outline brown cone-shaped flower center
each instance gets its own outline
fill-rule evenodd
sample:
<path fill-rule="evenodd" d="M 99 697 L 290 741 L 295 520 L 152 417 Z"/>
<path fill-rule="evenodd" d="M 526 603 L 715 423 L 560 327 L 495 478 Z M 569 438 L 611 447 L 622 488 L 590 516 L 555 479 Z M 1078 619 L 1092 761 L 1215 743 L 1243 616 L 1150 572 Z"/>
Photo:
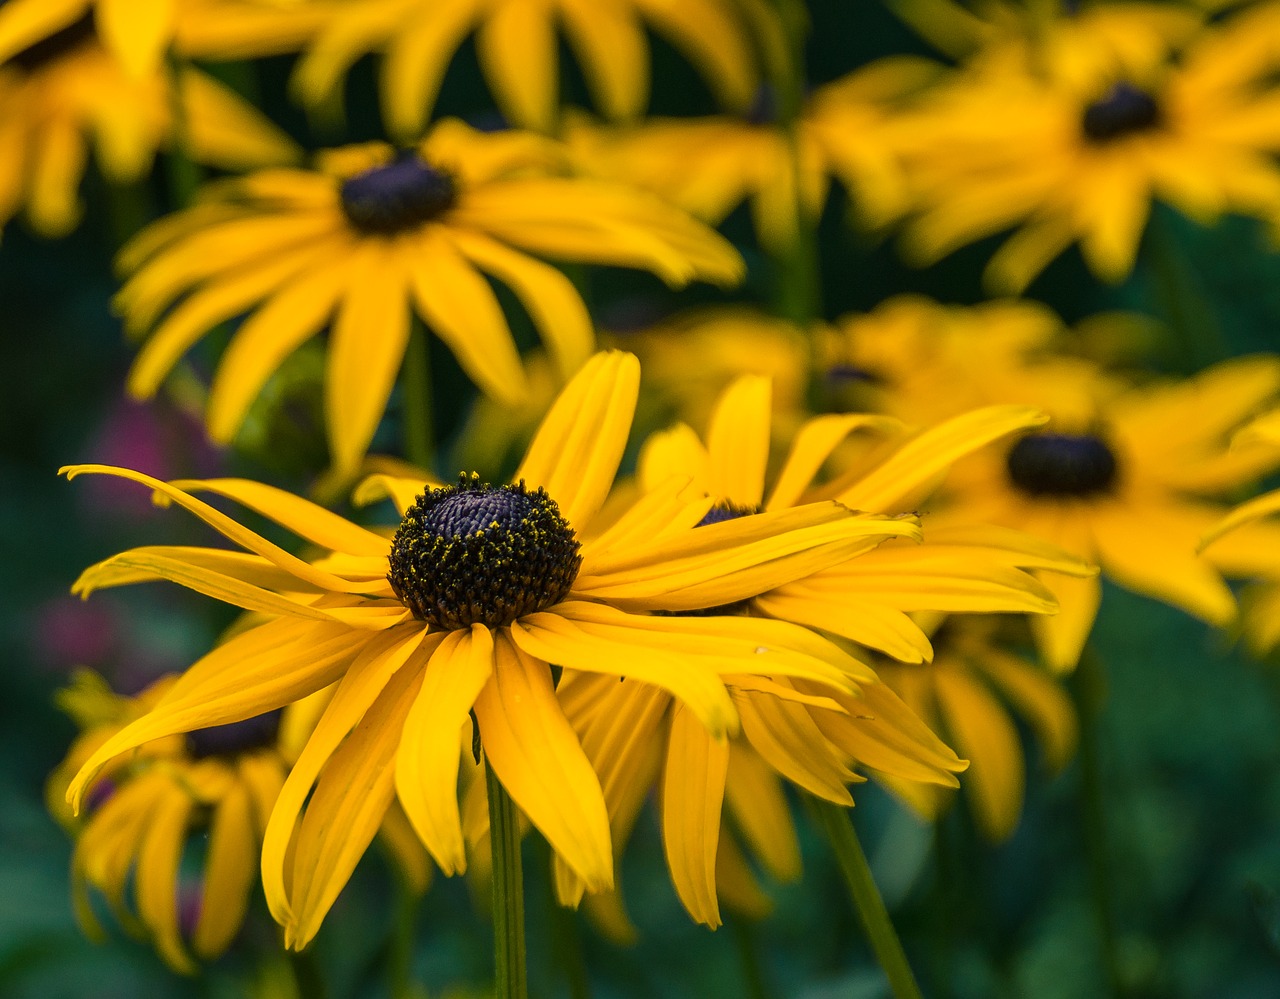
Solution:
<path fill-rule="evenodd" d="M 1082 124 L 1084 135 L 1094 143 L 1106 143 L 1129 135 L 1156 128 L 1162 121 L 1161 109 L 1155 98 L 1149 93 L 1127 82 L 1117 82 L 1102 98 L 1085 107 Z"/>
<path fill-rule="evenodd" d="M 437 217 L 456 203 L 456 188 L 450 175 L 427 164 L 414 152 L 405 152 L 388 164 L 373 168 L 348 179 L 341 186 L 341 206 L 346 217 L 357 230 L 368 235 L 390 235 L 411 229 Z"/>
<path fill-rule="evenodd" d="M 407 512 L 392 542 L 388 578 L 396 594 L 416 617 L 442 629 L 459 630 L 480 622 L 493 628 L 509 624 L 522 615 L 546 609 L 566 598 L 581 566 L 580 543 L 553 499 L 542 488 L 530 493 L 523 482 L 494 488 L 474 474 L 461 476 L 458 485 L 426 489 Z"/>
<path fill-rule="evenodd" d="M 282 713 L 281 708 L 237 722 L 196 730 L 187 734 L 188 751 L 193 758 L 202 759 L 214 756 L 231 756 L 257 749 L 267 748 L 276 744 Z"/>
<path fill-rule="evenodd" d="M 1098 436 L 1088 434 L 1078 435 L 1055 433 L 1042 433 L 1024 437 L 1015 444 L 1007 456 L 1007 468 L 1010 479 L 1018 489 L 1033 496 L 1086 497 L 1110 492 L 1117 478 L 1118 468 L 1115 454 L 1107 443 Z"/>

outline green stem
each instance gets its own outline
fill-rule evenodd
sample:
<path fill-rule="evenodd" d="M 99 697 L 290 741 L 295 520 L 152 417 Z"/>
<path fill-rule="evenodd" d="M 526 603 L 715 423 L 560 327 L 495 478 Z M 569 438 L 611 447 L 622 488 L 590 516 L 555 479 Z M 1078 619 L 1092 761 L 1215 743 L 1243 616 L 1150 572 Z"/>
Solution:
<path fill-rule="evenodd" d="M 403 422 L 403 435 L 406 459 L 425 470 L 432 471 L 434 462 L 434 425 L 431 382 L 430 333 L 416 316 L 412 322 L 411 333 L 403 364 L 404 417 Z"/>
<path fill-rule="evenodd" d="M 759 946 L 754 925 L 744 917 L 732 917 L 726 920 L 733 934 L 737 948 L 746 988 L 745 995 L 750 999 L 773 999 L 773 993 L 769 986 L 759 954 Z"/>
<path fill-rule="evenodd" d="M 568 984 L 570 999 L 590 999 L 591 993 L 589 977 L 583 951 L 577 915 L 573 910 L 561 906 L 555 896 L 554 879 L 548 878 L 548 906 L 550 921 L 551 944 L 556 965 L 563 971 Z M 550 850 L 544 851 L 549 871 Z"/>
<path fill-rule="evenodd" d="M 490 833 L 492 856 L 493 915 L 495 940 L 495 999 L 528 999 L 524 920 L 523 886 L 518 817 L 514 803 L 491 768 L 486 766 L 487 791 L 490 816 Z"/>
<path fill-rule="evenodd" d="M 1086 647 L 1070 684 L 1079 717 L 1079 754 L 1083 807 L 1081 812 L 1086 860 L 1088 866 L 1095 918 L 1100 939 L 1104 968 L 1111 996 L 1122 996 L 1125 991 L 1119 970 L 1115 923 L 1110 888 L 1112 881 L 1107 820 L 1100 759 L 1100 715 L 1106 695 L 1105 673 L 1100 660 L 1090 645 Z"/>
<path fill-rule="evenodd" d="M 413 980 L 412 970 L 419 898 L 404 875 L 396 872 L 396 920 L 389 948 L 388 960 L 391 999 L 427 999 L 426 988 Z"/>
<path fill-rule="evenodd" d="M 171 114 L 171 144 L 166 161 L 168 181 L 175 210 L 192 205 L 202 179 L 200 169 L 192 157 L 188 116 L 184 93 L 183 76 L 187 68 L 187 62 L 171 54 L 168 65 L 170 110 Z"/>
<path fill-rule="evenodd" d="M 887 977 L 895 999 L 923 999 L 873 876 L 846 808 L 818 799 L 811 799 L 812 807 L 835 855 L 861 923 L 877 960 Z"/>
<path fill-rule="evenodd" d="M 288 956 L 299 994 L 307 999 L 327 999 L 328 991 L 326 984 L 312 953 L 308 951 L 289 951 Z"/>

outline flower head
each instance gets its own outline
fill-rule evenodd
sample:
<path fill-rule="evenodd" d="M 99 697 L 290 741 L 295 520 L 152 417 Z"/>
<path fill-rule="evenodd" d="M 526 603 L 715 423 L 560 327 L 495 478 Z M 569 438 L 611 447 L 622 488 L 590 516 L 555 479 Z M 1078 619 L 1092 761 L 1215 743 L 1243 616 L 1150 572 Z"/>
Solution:
<path fill-rule="evenodd" d="M 154 328 L 129 377 L 134 396 L 150 397 L 181 354 L 216 324 L 254 309 L 238 330 L 213 380 L 208 415 L 210 434 L 220 442 L 233 440 L 254 397 L 286 355 L 327 325 L 331 329 L 326 389 L 326 415 L 335 469 L 345 477 L 354 474 L 383 415 L 410 335 L 410 312 L 420 315 L 484 392 L 509 403 L 522 400 L 527 380 L 498 298 L 482 274 L 495 278 L 515 292 L 547 343 L 562 378 L 574 372 L 590 353 L 593 332 L 585 307 L 568 277 L 528 254 L 649 269 L 675 286 L 699 277 L 727 284 L 739 280 L 743 264 L 732 247 L 699 223 L 643 194 L 600 183 L 556 176 L 560 154 L 551 141 L 523 133 L 481 134 L 456 121 L 444 121 L 417 148 L 398 153 L 383 144 L 337 149 L 321 157 L 318 170 L 268 171 L 218 185 L 203 202 L 146 230 L 124 251 L 119 264 L 134 273 L 116 300 L 129 328 L 138 333 Z"/>
<path fill-rule="evenodd" d="M 308 102 L 320 103 L 338 87 L 352 63 L 364 52 L 383 51 L 381 82 L 384 117 L 393 136 L 412 141 L 422 134 L 450 58 L 463 40 L 474 32 L 482 71 L 506 117 L 519 125 L 549 132 L 555 125 L 558 106 L 557 27 L 561 27 L 583 67 L 587 83 L 601 110 L 611 118 L 630 118 L 641 114 L 648 98 L 648 55 L 644 24 L 670 40 L 694 61 L 723 100 L 735 108 L 747 106 L 756 80 L 749 40 L 733 4 L 712 0 L 671 3 L 666 0 L 614 0 L 607 5 L 571 0 L 358 0 L 331 10 L 327 24 L 316 36 L 299 65 L 293 85 Z"/>
<path fill-rule="evenodd" d="M 1269 29 L 1253 15 L 1243 13 L 1220 28 L 1205 29 L 1174 58 L 1164 46 L 1148 47 L 1145 62 L 1116 65 L 1103 59 L 1090 73 L 1064 76 L 1043 73 L 1020 52 L 1001 50 L 922 99 L 917 115 L 903 126 L 904 155 L 916 195 L 916 214 L 907 224 L 903 240 L 914 259 L 928 263 L 972 241 L 1010 229 L 1016 230 L 990 261 L 985 276 L 991 288 L 1019 293 L 1058 255 L 1077 241 L 1091 271 L 1114 283 L 1130 274 L 1153 201 L 1163 200 L 1203 224 L 1230 212 L 1272 218 L 1280 206 L 1280 171 L 1272 160 L 1280 145 L 1280 94 L 1273 86 L 1278 54 L 1256 40 Z"/>
<path fill-rule="evenodd" d="M 913 519 L 854 515 L 838 502 L 825 501 L 698 528 L 714 501 L 674 485 L 647 495 L 603 530 L 591 530 L 625 448 L 638 389 L 639 367 L 630 354 L 599 354 L 574 378 L 548 413 L 511 485 L 494 486 L 466 476 L 454 487 L 382 475 L 362 491 L 392 496 L 403 519 L 391 540 L 284 492 L 242 480 L 166 483 L 126 470 L 87 466 L 68 470 L 119 475 L 139 481 L 217 528 L 244 551 L 151 547 L 125 552 L 85 571 L 76 590 L 168 578 L 262 615 L 265 622 L 239 635 L 191 667 L 150 712 L 97 749 L 72 783 L 69 798 L 79 804 L 98 769 L 145 741 L 267 712 L 341 681 L 287 780 L 265 834 L 263 872 L 268 903 L 293 947 L 310 941 L 395 796 L 441 869 L 456 874 L 467 864 L 456 791 L 460 737 L 473 711 L 486 763 L 578 879 L 591 891 L 609 887 L 613 871 L 608 819 L 599 781 L 556 699 L 550 666 L 646 683 L 672 696 L 715 741 L 737 730 L 742 722 L 724 679 L 729 674 L 771 683 L 795 677 L 838 692 L 853 690 L 870 672 L 831 643 L 786 622 L 660 613 L 729 605 L 817 570 L 886 538 L 916 534 Z M 197 491 L 234 499 L 332 553 L 311 561 L 299 560 L 193 496 Z"/>

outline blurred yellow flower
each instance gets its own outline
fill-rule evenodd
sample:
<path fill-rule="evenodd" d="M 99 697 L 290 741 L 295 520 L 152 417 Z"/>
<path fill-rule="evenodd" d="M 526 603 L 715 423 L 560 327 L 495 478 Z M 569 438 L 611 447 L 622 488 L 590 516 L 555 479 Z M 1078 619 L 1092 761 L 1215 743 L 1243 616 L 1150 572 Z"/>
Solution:
<path fill-rule="evenodd" d="M 1221 543 L 1206 560 L 1196 556 L 1196 541 L 1227 509 L 1216 498 L 1245 488 L 1260 475 L 1280 466 L 1280 455 L 1273 449 L 1228 451 L 1229 434 L 1280 391 L 1280 359 L 1267 355 L 1227 361 L 1187 380 L 1133 385 L 1099 374 L 1090 381 L 1074 363 L 1043 405 L 1054 417 L 1047 427 L 1012 444 L 993 447 L 957 464 L 947 484 L 949 503 L 938 519 L 999 523 L 1030 533 L 1100 566 L 1104 576 L 1130 589 L 1171 604 L 1215 625 L 1227 624 L 1236 614 L 1235 600 L 1218 572 L 1247 576 L 1263 571 L 1269 559 L 1280 557 L 1280 536 L 1260 529 Z M 1073 670 L 1091 630 L 1102 594 L 1099 578 L 1042 577 L 1061 605 L 1060 614 L 1030 622 L 1045 661 L 1056 671 Z M 1051 357 L 1042 370 L 1030 365 L 1018 399 L 1053 377 L 1059 366 Z M 977 364 L 963 378 L 995 390 L 1001 385 Z M 956 368 L 958 398 L 972 392 Z M 897 405 L 910 406 L 909 396 L 903 395 Z"/>
<path fill-rule="evenodd" d="M 1272 218 L 1280 209 L 1280 171 L 1273 158 L 1280 149 L 1280 91 L 1274 85 L 1280 53 L 1270 42 L 1264 12 L 1239 14 L 1223 26 L 1203 30 L 1178 56 L 1119 66 L 1101 65 L 1085 79 L 1056 78 L 1035 72 L 1017 50 L 994 54 L 932 91 L 902 123 L 900 146 L 913 187 L 916 211 L 903 230 L 903 249 L 915 263 L 929 264 L 967 243 L 1015 228 L 984 271 L 990 289 L 1019 293 L 1057 256 L 1077 241 L 1088 267 L 1100 278 L 1116 283 L 1130 274 L 1153 200 L 1163 200 L 1204 225 L 1230 212 Z"/>
<path fill-rule="evenodd" d="M 674 286 L 700 277 L 728 285 L 741 279 L 743 265 L 735 250 L 711 230 L 646 194 L 600 182 L 557 176 L 558 146 L 529 133 L 482 134 L 455 120 L 445 120 L 416 149 L 397 155 L 385 144 L 349 147 L 323 154 L 317 170 L 264 171 L 214 186 L 200 203 L 145 230 L 121 254 L 120 267 L 133 274 L 115 301 L 135 335 L 155 327 L 129 375 L 129 392 L 149 398 L 183 352 L 219 323 L 253 310 L 237 331 L 213 380 L 207 416 L 211 437 L 231 442 L 262 385 L 287 355 L 328 324 L 331 329 L 324 406 L 332 457 L 338 477 L 354 475 L 382 417 L 405 352 L 412 314 L 420 315 L 484 392 L 514 405 L 527 395 L 525 374 L 501 305 L 481 271 L 513 290 L 541 333 L 562 379 L 574 371 L 591 352 L 593 335 L 586 309 L 568 277 L 528 254 L 649 269 Z"/>
<path fill-rule="evenodd" d="M 132 756 L 118 758 L 88 785 L 86 813 L 79 822 L 66 813 L 65 792 L 76 772 L 104 742 L 159 703 L 172 689 L 177 677 L 162 678 L 134 699 L 114 694 L 97 674 L 82 670 L 58 699 L 83 730 L 62 763 L 49 779 L 47 793 L 51 810 L 69 826 L 76 840 L 72 861 L 72 886 L 76 917 L 90 937 L 103 936 L 87 894 L 90 886 L 101 892 L 122 924 L 151 938 L 166 963 L 180 972 L 195 973 L 192 957 L 209 960 L 226 951 L 242 924 L 258 877 L 260 847 L 269 816 L 289 768 L 325 700 L 326 691 L 280 710 L 225 726 L 199 729 L 142 744 Z M 196 892 L 184 892 L 179 871 L 188 840 L 206 831 L 209 839 Z"/>
<path fill-rule="evenodd" d="M 384 118 L 389 132 L 403 141 L 417 139 L 427 122 L 448 63 L 461 42 L 474 33 L 481 68 L 503 113 L 514 123 L 546 132 L 555 129 L 559 108 L 558 27 L 562 28 L 582 67 L 588 85 L 602 112 L 610 118 L 633 118 L 642 112 L 648 100 L 648 48 L 644 25 L 671 41 L 701 70 L 719 97 L 732 108 L 748 105 L 757 75 L 748 37 L 733 3 L 726 0 L 381 0 L 353 0 L 333 16 L 306 53 L 295 74 L 294 87 L 307 102 L 320 103 L 336 91 L 352 63 L 367 51 L 385 52 L 380 76 Z"/>
<path fill-rule="evenodd" d="M 877 540 L 915 531 L 912 520 L 853 515 L 838 503 L 822 502 L 695 530 L 714 502 L 673 488 L 648 495 L 600 533 L 580 535 L 604 502 L 627 442 L 640 376 L 634 356 L 598 354 L 557 398 L 511 484 L 495 487 L 465 476 L 453 487 L 381 475 L 367 488 L 392 496 L 403 518 L 392 540 L 283 491 L 242 479 L 166 483 L 129 470 L 80 465 L 66 471 L 132 478 L 193 513 L 245 550 L 153 546 L 125 552 L 86 570 L 75 586 L 77 593 L 162 578 L 259 613 L 265 622 L 241 633 L 191 667 L 149 712 L 98 747 L 72 782 L 67 797 L 77 807 L 100 768 L 150 740 L 261 714 L 340 682 L 288 777 L 265 833 L 262 873 L 268 904 L 290 947 L 301 948 L 313 937 L 396 795 L 431 855 L 447 874 L 467 866 L 457 791 L 460 733 L 473 711 L 486 763 L 530 821 L 589 890 L 608 889 L 614 877 L 608 818 L 600 784 L 555 697 L 550 665 L 649 683 L 674 696 L 715 742 L 737 731 L 740 716 L 722 677 L 741 674 L 766 686 L 800 678 L 835 692 L 854 690 L 870 671 L 829 642 L 786 622 L 651 614 L 730 604 L 814 571 Z M 199 491 L 234 500 L 331 553 L 311 562 L 295 558 L 195 497 Z"/>
<path fill-rule="evenodd" d="M 1024 722 L 1039 742 L 1046 766 L 1055 773 L 1063 768 L 1074 753 L 1078 728 L 1074 705 L 1055 677 L 1001 645 L 996 618 L 952 616 L 930 635 L 936 654 L 929 664 L 901 665 L 885 661 L 876 666 L 881 677 L 929 725 L 970 761 L 961 786 L 980 831 L 990 840 L 1000 842 L 1013 834 L 1021 814 L 1027 777 L 1018 721 Z M 882 774 L 882 780 L 915 810 L 932 822 L 954 796 L 940 788 L 906 781 L 894 774 Z"/>
<path fill-rule="evenodd" d="M 891 140 L 894 103 L 936 74 L 939 67 L 923 59 L 885 59 L 816 90 L 808 99 L 795 125 L 797 149 L 777 120 L 772 89 L 762 85 L 752 106 L 737 117 L 654 118 L 636 126 L 601 127 L 580 115 L 569 118 L 565 136 L 585 170 L 648 188 L 709 223 L 718 224 L 739 204 L 749 203 L 759 243 L 771 252 L 787 249 L 798 236 L 797 202 L 810 222 L 818 219 L 826 202 L 830 177 L 839 177 L 853 192 L 856 218 L 871 229 L 895 220 L 907 207 L 907 187 Z"/>
<path fill-rule="evenodd" d="M 234 92 L 198 70 L 186 67 L 176 75 L 153 72 L 136 78 L 127 74 L 93 37 L 92 27 L 78 24 L 8 56 L 0 69 L 0 226 L 24 209 L 34 230 L 47 237 L 62 236 L 75 227 L 82 211 L 76 194 L 92 147 L 104 177 L 114 185 L 135 181 L 147 175 L 157 150 L 170 149 L 175 141 L 175 103 L 182 107 L 183 153 L 201 162 L 233 170 L 292 162 L 300 153 L 290 139 Z"/>

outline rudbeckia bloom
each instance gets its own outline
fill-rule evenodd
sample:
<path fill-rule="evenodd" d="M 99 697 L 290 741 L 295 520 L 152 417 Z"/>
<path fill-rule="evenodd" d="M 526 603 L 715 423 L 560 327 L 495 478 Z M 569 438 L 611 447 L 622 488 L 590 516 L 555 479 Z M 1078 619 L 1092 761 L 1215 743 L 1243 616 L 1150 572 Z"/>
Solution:
<path fill-rule="evenodd" d="M 627 440 L 640 377 L 634 356 L 599 354 L 569 383 L 542 424 L 511 485 L 491 486 L 465 475 L 455 487 L 383 478 L 404 516 L 392 540 L 287 493 L 243 480 L 166 483 L 126 470 L 87 465 L 68 470 L 120 475 L 142 483 L 219 529 L 245 551 L 152 547 L 122 553 L 85 571 L 77 592 L 164 577 L 262 614 L 268 620 L 225 643 L 189 669 L 151 711 L 96 750 L 72 783 L 68 799 L 78 806 L 99 768 L 146 741 L 272 711 L 337 681 L 334 695 L 286 782 L 264 836 L 263 875 L 268 904 L 293 948 L 310 941 L 396 795 L 433 858 L 447 874 L 466 867 L 456 788 L 461 730 L 473 710 L 486 764 L 588 890 L 607 889 L 613 876 L 608 821 L 600 784 L 555 698 L 550 665 L 644 682 L 671 693 L 715 739 L 736 731 L 740 719 L 722 676 L 746 675 L 765 685 L 792 676 L 847 691 L 869 672 L 830 643 L 787 623 L 730 617 L 681 617 L 649 613 L 728 605 L 807 573 L 879 539 L 916 533 L 913 520 L 853 515 L 838 503 L 824 502 L 697 529 L 713 501 L 668 489 L 644 498 L 599 534 L 583 534 L 608 493 Z M 295 558 L 195 497 L 199 491 L 236 500 L 331 553 L 312 562 Z"/>
<path fill-rule="evenodd" d="M 293 82 L 306 101 L 321 102 L 337 89 L 351 64 L 366 51 L 385 52 L 380 79 L 384 119 L 391 134 L 405 141 L 417 138 L 427 121 L 450 58 L 465 39 L 474 32 L 480 66 L 504 115 L 519 125 L 549 132 L 555 127 L 558 107 L 557 26 L 561 27 L 582 66 L 587 83 L 602 112 L 612 118 L 630 118 L 641 114 L 648 97 L 648 50 L 643 25 L 647 25 L 676 45 L 700 69 L 722 101 L 735 108 L 748 104 L 755 84 L 755 64 L 749 39 L 733 3 L 717 0 L 498 0 L 357 0 L 335 15 L 306 52 Z"/>
<path fill-rule="evenodd" d="M 1018 721 L 1024 723 L 1037 740 L 1047 768 L 1054 774 L 1062 769 L 1074 753 L 1077 734 L 1075 707 L 1057 679 L 1002 644 L 995 618 L 951 616 L 930 636 L 936 654 L 930 664 L 904 666 L 885 661 L 876 666 L 880 676 L 926 723 L 948 741 L 970 764 L 961 786 L 978 827 L 987 839 L 998 842 L 1012 836 L 1022 812 L 1026 779 L 1025 756 Z M 945 790 L 884 773 L 881 779 L 922 816 L 934 821 L 953 796 Z"/>
<path fill-rule="evenodd" d="M 1112 378 L 1063 382 L 1065 406 L 1045 400 L 1053 419 L 1048 426 L 1009 445 L 990 448 L 957 465 L 947 484 L 950 503 L 944 516 L 1002 524 L 1031 533 L 1101 567 L 1102 575 L 1136 592 L 1167 602 L 1217 626 L 1235 617 L 1235 600 L 1218 572 L 1248 576 L 1263 569 L 1280 539 L 1258 528 L 1216 548 L 1209 559 L 1198 558 L 1194 550 L 1202 534 L 1227 511 L 1215 498 L 1238 490 L 1280 464 L 1280 455 L 1269 449 L 1228 451 L 1227 436 L 1280 391 L 1280 359 L 1268 355 L 1227 361 L 1185 381 L 1129 386 Z M 1062 606 L 1059 615 L 1031 620 L 1045 662 L 1058 671 L 1074 669 L 1094 622 L 1102 592 L 1099 578 L 1042 577 Z M 986 372 L 974 367 L 967 378 L 983 384 Z M 1028 384 L 1038 384 L 1033 370 Z"/>
<path fill-rule="evenodd" d="M 852 806 L 847 784 L 860 780 L 855 765 L 912 782 L 954 787 L 963 764 L 889 691 L 868 676 L 854 693 L 821 690 L 803 679 L 727 677 L 742 721 L 741 738 L 717 741 L 665 692 L 640 680 L 609 689 L 599 677 L 574 675 L 562 684 L 561 698 L 601 779 L 617 841 L 625 840 L 648 787 L 660 780 L 664 846 L 676 893 L 695 920 L 718 926 L 718 876 L 728 876 L 742 898 L 751 898 L 749 872 L 736 842 L 720 840 L 723 806 L 766 868 L 783 881 L 798 873 L 798 853 L 782 789 L 784 779 L 825 800 Z M 641 453 L 640 476 L 647 488 L 680 476 L 716 500 L 699 531 L 717 523 L 747 521 L 792 507 L 812 491 L 857 509 L 894 512 L 927 492 L 955 458 L 1013 432 L 1043 423 L 1044 415 L 1026 406 L 991 407 L 925 431 L 893 435 L 894 421 L 864 414 L 816 417 L 799 430 L 766 501 L 765 488 L 771 437 L 770 384 L 765 378 L 748 375 L 725 391 L 712 417 L 705 445 L 687 425 L 652 436 Z M 868 543 L 846 559 L 716 611 L 747 615 L 746 620 L 784 620 L 844 637 L 916 664 L 933 655 L 928 640 L 907 613 L 927 610 L 1047 612 L 1054 609 L 1052 598 L 1024 568 L 1033 566 L 1088 573 L 1088 568 L 1034 540 L 999 529 L 970 528 L 925 538 L 924 544 Z M 813 481 L 847 436 L 869 429 L 892 435 L 845 476 L 820 486 Z M 556 884 L 562 900 L 576 904 L 584 887 L 560 864 Z"/>
<path fill-rule="evenodd" d="M 230 442 L 263 384 L 290 352 L 329 323 L 331 331 L 325 398 L 330 447 L 338 476 L 354 474 L 384 413 L 409 337 L 411 311 L 421 316 L 485 393 L 516 404 L 526 395 L 525 374 L 499 301 L 482 272 L 513 290 L 542 334 L 563 378 L 574 371 L 591 352 L 592 326 L 581 299 L 565 275 L 527 254 L 649 269 L 674 286 L 699 277 L 730 285 L 741 278 L 743 264 L 733 248 L 705 226 L 641 193 L 596 182 L 553 176 L 557 147 L 549 140 L 523 133 L 483 134 L 450 119 L 439 124 L 419 148 L 397 155 L 385 145 L 350 147 L 322 155 L 317 170 L 268 171 L 223 182 L 195 207 L 154 224 L 124 250 L 119 264 L 133 275 L 115 301 L 133 333 L 155 327 L 131 371 L 128 388 L 137 397 L 150 397 L 181 354 L 216 324 L 255 309 L 236 332 L 213 381 L 208 408 L 209 431 L 216 441 Z"/>
<path fill-rule="evenodd" d="M 1100 278 L 1116 283 L 1130 274 L 1153 200 L 1162 200 L 1203 225 L 1231 213 L 1271 218 L 1280 207 L 1280 174 L 1273 157 L 1280 149 L 1280 93 L 1272 84 L 1280 59 L 1265 29 L 1245 13 L 1221 28 L 1206 29 L 1176 59 L 1095 73 L 1085 81 L 1039 76 L 1018 53 L 992 59 L 934 91 L 902 125 L 902 147 L 916 199 L 916 213 L 904 230 L 904 249 L 918 263 L 929 264 L 964 244 L 1013 228 L 1017 230 L 992 257 L 984 276 L 993 289 L 1019 293 L 1058 255 L 1078 241 L 1087 266 Z"/>
<path fill-rule="evenodd" d="M 749 203 L 759 243 L 771 251 L 783 251 L 797 239 L 797 202 L 810 222 L 819 217 L 826 202 L 831 176 L 839 177 L 852 191 L 859 218 L 870 227 L 879 227 L 899 216 L 906 206 L 907 186 L 891 136 L 893 103 L 937 73 L 937 66 L 920 59 L 886 59 L 818 89 L 809 97 L 795 124 L 796 149 L 775 118 L 776 108 L 768 86 L 760 88 L 753 106 L 738 116 L 651 119 L 635 127 L 600 128 L 581 117 L 571 119 L 566 136 L 586 170 L 646 187 L 711 224 L 719 224 L 737 205 Z"/>
<path fill-rule="evenodd" d="M 242 169 L 294 161 L 299 152 L 289 138 L 229 89 L 198 70 L 186 66 L 177 76 L 175 96 L 170 75 L 159 72 L 130 76 L 94 37 L 92 22 L 84 18 L 21 49 L 6 52 L 0 70 L 0 226 L 24 208 L 33 228 L 43 236 L 61 236 L 73 229 L 81 216 L 76 193 L 92 146 L 105 179 L 117 185 L 136 180 L 148 173 L 157 150 L 169 148 L 175 138 L 174 107 L 179 98 L 183 109 L 185 153 L 200 162 L 229 169 Z M 13 3 L 0 10 L 0 17 L 31 5 Z M 67 6 L 39 1 L 41 11 Z"/>
<path fill-rule="evenodd" d="M 258 876 L 260 847 L 269 816 L 292 760 L 314 721 L 314 704 L 303 701 L 283 712 L 275 711 L 231 725 L 177 734 L 141 745 L 134 754 L 118 758 L 87 786 L 86 815 L 78 822 L 66 818 L 76 840 L 72 861 L 72 886 L 76 917 L 90 937 L 102 937 L 87 891 L 91 887 L 101 892 L 124 927 L 137 928 L 153 940 L 164 961 L 177 971 L 195 972 L 192 956 L 211 960 L 225 951 L 242 925 Z M 176 678 L 164 677 L 135 698 L 116 696 L 98 676 L 83 670 L 59 699 L 84 730 L 49 781 L 48 796 L 55 816 L 65 811 L 64 794 L 72 777 L 99 746 L 162 700 Z M 188 843 L 206 833 L 208 838 L 198 890 L 192 899 L 181 883 L 180 868 Z"/>

